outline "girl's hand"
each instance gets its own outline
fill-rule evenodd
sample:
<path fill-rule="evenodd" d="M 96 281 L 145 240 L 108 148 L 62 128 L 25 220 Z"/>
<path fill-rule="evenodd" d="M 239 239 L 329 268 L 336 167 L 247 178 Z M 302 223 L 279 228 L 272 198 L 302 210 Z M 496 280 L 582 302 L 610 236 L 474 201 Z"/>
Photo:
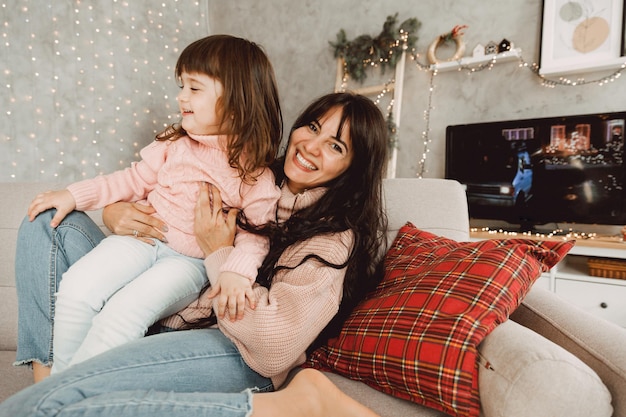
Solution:
<path fill-rule="evenodd" d="M 256 296 L 253 290 L 249 279 L 234 272 L 221 272 L 215 284 L 210 289 L 205 296 L 210 299 L 218 297 L 218 304 L 217 315 L 219 319 L 224 319 L 228 312 L 228 318 L 232 321 L 243 319 L 245 308 L 246 298 L 253 310 L 256 306 Z"/>
<path fill-rule="evenodd" d="M 141 240 L 149 244 L 154 244 L 152 238 L 167 242 L 163 232 L 167 232 L 167 225 L 162 221 L 151 215 L 156 212 L 153 207 L 138 203 L 119 202 L 108 205 L 104 208 L 102 214 L 103 222 L 110 231 L 118 235 L 132 235 Z"/>
<path fill-rule="evenodd" d="M 211 185 L 206 183 L 202 183 L 195 209 L 195 214 L 194 231 L 198 245 L 206 256 L 223 247 L 233 246 L 236 229 L 236 218 L 238 213 L 238 209 L 230 209 L 225 217 L 222 208 L 222 202 L 219 190 Z"/>
<path fill-rule="evenodd" d="M 34 220 L 36 216 L 44 211 L 52 208 L 56 208 L 56 213 L 53 217 L 50 224 L 51 227 L 56 228 L 66 215 L 76 208 L 76 203 L 74 198 L 69 190 L 65 189 L 64 190 L 48 191 L 37 195 L 30 204 L 28 208 L 28 216 L 30 221 Z"/>

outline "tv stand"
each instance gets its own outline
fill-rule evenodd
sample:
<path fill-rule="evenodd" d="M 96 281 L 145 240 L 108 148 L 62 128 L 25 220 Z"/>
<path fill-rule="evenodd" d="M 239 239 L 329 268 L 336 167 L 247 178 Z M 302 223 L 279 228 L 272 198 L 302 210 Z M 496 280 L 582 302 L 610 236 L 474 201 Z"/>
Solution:
<path fill-rule="evenodd" d="M 606 278 L 589 275 L 588 258 L 602 258 L 626 260 L 626 242 L 622 241 L 621 236 L 609 236 L 571 235 L 561 236 L 514 232 L 504 232 L 479 229 L 471 229 L 471 240 L 500 239 L 564 240 L 571 238 L 577 240 L 575 245 L 560 263 L 547 272 L 543 274 L 535 284 L 555 293 L 575 305 L 590 313 L 615 323 L 626 328 L 626 279 Z"/>

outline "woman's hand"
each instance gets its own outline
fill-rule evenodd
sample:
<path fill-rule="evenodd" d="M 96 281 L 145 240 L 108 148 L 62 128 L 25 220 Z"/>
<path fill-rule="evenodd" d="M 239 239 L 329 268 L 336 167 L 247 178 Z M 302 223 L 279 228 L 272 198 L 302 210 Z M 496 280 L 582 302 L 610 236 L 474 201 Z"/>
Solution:
<path fill-rule="evenodd" d="M 219 190 L 210 184 L 202 183 L 195 209 L 195 214 L 194 231 L 198 245 L 206 256 L 222 247 L 233 246 L 236 229 L 236 218 L 238 213 L 238 209 L 230 209 L 225 217 L 222 208 L 222 202 Z"/>
<path fill-rule="evenodd" d="M 200 187 L 199 197 L 196 205 L 194 230 L 198 244 L 206 256 L 222 247 L 233 246 L 236 230 L 237 209 L 230 209 L 226 215 L 223 213 L 221 196 L 218 189 L 209 184 L 203 183 Z M 235 321 L 243 318 L 246 299 L 253 310 L 256 306 L 256 298 L 249 279 L 233 272 L 221 272 L 216 282 L 204 296 L 210 299 L 217 297 L 218 301 L 218 318 L 223 319 L 228 315 L 231 320 Z"/>
<path fill-rule="evenodd" d="M 141 240 L 149 244 L 154 244 L 152 238 L 167 242 L 163 232 L 167 232 L 167 225 L 162 221 L 151 215 L 156 212 L 153 207 L 137 203 L 119 202 L 108 205 L 105 207 L 102 213 L 103 222 L 110 231 L 118 235 L 132 235 Z"/>

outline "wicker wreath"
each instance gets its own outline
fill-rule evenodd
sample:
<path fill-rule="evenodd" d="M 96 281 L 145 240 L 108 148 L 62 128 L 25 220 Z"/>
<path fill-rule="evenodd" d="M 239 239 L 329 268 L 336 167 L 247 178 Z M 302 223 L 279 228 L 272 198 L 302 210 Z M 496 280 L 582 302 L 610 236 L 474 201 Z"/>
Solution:
<path fill-rule="evenodd" d="M 443 61 L 456 61 L 460 59 L 464 56 L 466 47 L 461 30 L 468 27 L 464 25 L 462 26 L 455 26 L 451 32 L 438 36 L 431 44 L 428 49 L 427 54 L 428 61 L 432 64 L 436 64 Z M 445 60 L 441 60 L 436 57 L 436 48 L 452 40 L 456 43 L 456 50 L 453 56 Z"/>

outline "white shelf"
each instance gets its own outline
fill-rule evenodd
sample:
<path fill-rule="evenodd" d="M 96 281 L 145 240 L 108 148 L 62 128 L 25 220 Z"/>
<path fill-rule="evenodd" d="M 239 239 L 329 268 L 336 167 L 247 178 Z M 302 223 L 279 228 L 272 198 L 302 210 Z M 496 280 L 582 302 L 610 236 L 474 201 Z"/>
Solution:
<path fill-rule="evenodd" d="M 623 259 L 626 259 L 626 242 L 615 240 L 614 242 L 590 241 L 583 240 L 577 241 L 576 245 L 572 249 L 568 254 L 575 255 L 582 255 L 600 257 Z"/>
<path fill-rule="evenodd" d="M 626 286 L 626 280 L 620 279 L 609 278 L 590 276 L 587 262 L 588 256 L 582 255 L 583 254 L 575 255 L 570 252 L 563 261 L 556 266 L 554 272 L 556 279 L 561 278 L 603 284 L 621 286 Z"/>
<path fill-rule="evenodd" d="M 442 72 L 456 70 L 462 67 L 476 67 L 493 61 L 494 64 L 509 61 L 518 60 L 521 55 L 521 48 L 515 48 L 501 53 L 487 55 L 476 57 L 464 57 L 458 60 L 441 62 L 430 66 L 430 71 L 435 71 Z"/>
<path fill-rule="evenodd" d="M 576 278 L 588 276 L 588 268 L 586 258 L 583 256 L 569 256 L 571 257 L 566 257 L 566 261 L 563 261 L 555 267 L 555 274 L 559 276 L 565 278 Z"/>

